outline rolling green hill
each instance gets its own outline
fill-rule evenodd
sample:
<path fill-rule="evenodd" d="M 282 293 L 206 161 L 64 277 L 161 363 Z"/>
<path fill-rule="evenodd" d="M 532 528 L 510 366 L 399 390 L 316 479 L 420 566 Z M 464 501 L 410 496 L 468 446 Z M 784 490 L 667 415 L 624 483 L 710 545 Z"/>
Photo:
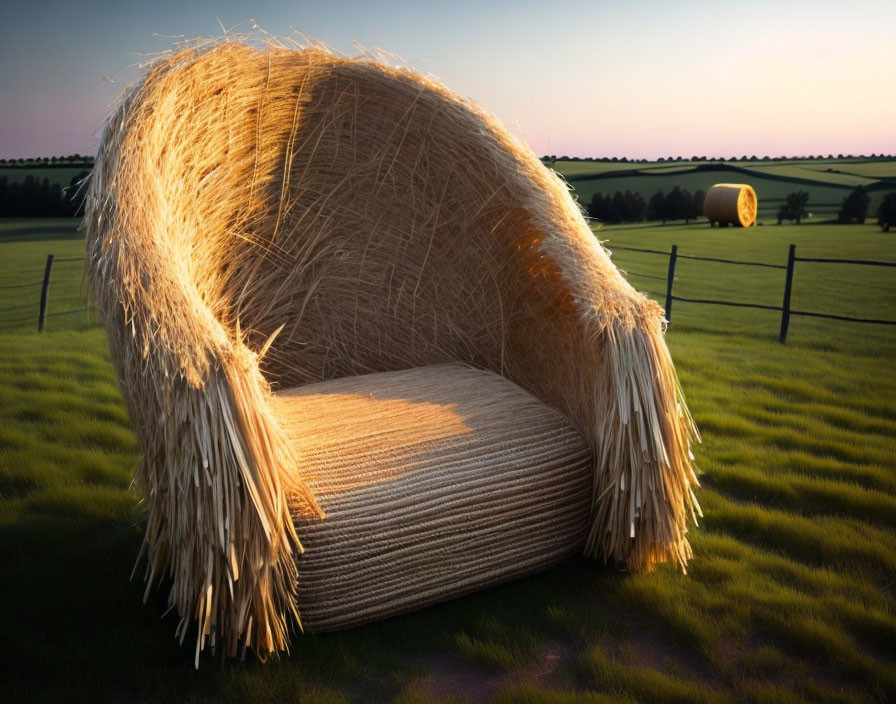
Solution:
<path fill-rule="evenodd" d="M 8 183 L 23 182 L 28 175 L 40 180 L 47 178 L 52 183 L 57 183 L 63 187 L 69 186 L 72 179 L 84 171 L 91 169 L 92 165 L 53 165 L 49 166 L 0 167 L 0 177 L 6 176 Z"/>
<path fill-rule="evenodd" d="M 616 191 L 630 190 L 641 193 L 646 200 L 659 189 L 668 192 L 676 185 L 694 192 L 699 189 L 706 191 L 715 183 L 729 182 L 750 184 L 757 193 L 760 220 L 766 222 L 775 221 L 778 209 L 788 194 L 797 190 L 807 190 L 810 195 L 808 209 L 814 220 L 831 219 L 838 214 L 843 198 L 858 185 L 864 186 L 870 197 L 869 217 L 873 216 L 884 194 L 896 190 L 896 160 L 868 159 L 747 161 L 729 162 L 669 162 L 631 163 L 556 161 L 551 166 L 567 179 L 581 202 L 586 205 L 596 192 L 613 195 Z"/>

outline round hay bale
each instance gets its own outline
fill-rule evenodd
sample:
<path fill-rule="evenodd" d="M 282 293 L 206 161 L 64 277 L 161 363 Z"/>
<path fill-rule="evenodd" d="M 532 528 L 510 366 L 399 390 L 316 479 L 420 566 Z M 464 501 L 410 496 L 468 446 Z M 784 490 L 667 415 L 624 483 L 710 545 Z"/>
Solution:
<path fill-rule="evenodd" d="M 712 224 L 717 222 L 721 225 L 732 224 L 743 227 L 749 227 L 755 224 L 757 212 L 757 198 L 754 189 L 748 184 L 723 184 L 714 184 L 706 195 L 703 208 L 704 214 Z"/>

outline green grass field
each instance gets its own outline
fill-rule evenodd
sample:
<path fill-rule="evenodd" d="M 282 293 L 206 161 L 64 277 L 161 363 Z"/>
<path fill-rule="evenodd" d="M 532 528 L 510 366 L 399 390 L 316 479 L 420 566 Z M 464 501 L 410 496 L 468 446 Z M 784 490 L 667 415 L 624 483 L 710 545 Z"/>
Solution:
<path fill-rule="evenodd" d="M 871 180 L 888 179 L 896 179 L 896 159 L 872 158 L 845 158 L 839 159 L 808 160 L 804 159 L 775 159 L 771 160 L 707 162 L 686 160 L 670 162 L 613 162 L 558 160 L 551 165 L 555 170 L 564 175 L 598 174 L 620 170 L 635 169 L 646 172 L 658 173 L 688 170 L 710 163 L 719 163 L 729 166 L 773 172 L 780 169 L 783 174 L 804 176 L 803 171 L 818 172 L 858 176 Z M 853 182 L 845 177 L 841 182 L 848 185 Z"/>
<path fill-rule="evenodd" d="M 6 640 L 2 693 L 10 700 L 165 701 L 252 701 L 741 702 L 896 701 L 896 343 L 896 328 L 794 317 L 787 346 L 777 344 L 778 313 L 675 302 L 667 339 L 704 442 L 694 449 L 703 485 L 697 494 L 706 516 L 691 534 L 695 555 L 686 576 L 664 566 L 649 574 L 630 574 L 577 558 L 555 569 L 437 607 L 340 634 L 295 637 L 291 657 L 263 664 L 250 659 L 221 666 L 208 656 L 193 670 L 190 634 L 182 648 L 172 638 L 176 620 L 158 592 L 143 606 L 140 574 L 127 581 L 141 541 L 141 511 L 129 484 L 139 453 L 115 379 L 103 331 L 84 305 L 81 264 L 66 261 L 55 268 L 46 333 L 36 334 L 39 285 L 0 289 L 0 620 Z M 784 264 L 791 241 L 800 256 L 896 259 L 896 238 L 868 226 L 769 226 L 742 230 L 673 225 L 610 228 L 598 234 L 608 245 L 666 249 L 675 242 L 681 253 Z M 896 284 L 891 270 L 798 262 L 792 300 L 795 309 L 896 319 Z M 0 288 L 40 279 L 47 252 L 62 258 L 83 256 L 83 242 L 72 221 L 0 221 Z M 683 260 L 678 265 L 675 294 L 780 305 L 785 272 Z M 635 286 L 662 300 L 667 258 L 618 249 L 613 257 Z"/>
<path fill-rule="evenodd" d="M 749 170 L 761 174 L 769 174 L 791 178 L 816 180 L 821 184 L 829 183 L 854 188 L 859 185 L 867 187 L 876 183 L 878 179 L 847 172 L 839 169 L 834 170 L 829 166 L 787 164 L 766 166 L 759 164 L 748 166 Z"/>
<path fill-rule="evenodd" d="M 844 198 L 852 189 L 818 182 L 811 186 L 805 184 L 767 179 L 757 172 L 755 176 L 747 176 L 739 172 L 722 171 L 706 173 L 685 171 L 671 174 L 654 174 L 650 172 L 628 177 L 614 177 L 610 174 L 600 179 L 573 182 L 575 190 L 582 203 L 588 203 L 595 192 L 607 194 L 629 190 L 640 192 L 646 201 L 657 191 L 662 190 L 667 193 L 675 186 L 686 188 L 692 193 L 699 189 L 706 191 L 715 183 L 749 183 L 756 191 L 758 203 L 758 219 L 762 222 L 775 222 L 777 211 L 789 193 L 799 190 L 810 191 L 810 198 L 807 208 L 815 219 L 829 219 L 835 217 Z M 869 213 L 876 212 L 878 197 L 875 193 Z"/>
<path fill-rule="evenodd" d="M 9 183 L 22 182 L 28 175 L 32 176 L 41 181 L 46 177 L 52 183 L 57 183 L 63 187 L 69 186 L 73 178 L 85 170 L 85 165 L 73 167 L 67 166 L 46 166 L 15 168 L 6 168 L 0 167 L 0 177 L 6 176 Z"/>
<path fill-rule="evenodd" d="M 610 162 L 558 160 L 551 167 L 565 177 L 574 179 L 575 192 L 582 203 L 588 203 L 595 192 L 609 194 L 629 190 L 640 192 L 646 200 L 658 190 L 670 191 L 676 184 L 693 192 L 699 189 L 706 191 L 716 182 L 747 182 L 753 186 L 758 196 L 760 221 L 775 222 L 778 209 L 788 194 L 797 190 L 807 190 L 810 194 L 809 206 L 810 222 L 831 219 L 837 215 L 844 197 L 857 186 L 874 187 L 882 181 L 892 182 L 892 189 L 870 191 L 869 217 L 873 219 L 884 193 L 896 190 L 896 159 L 844 158 L 824 160 L 779 159 L 764 161 L 720 162 L 731 171 L 700 171 L 708 163 L 685 160 L 678 162 Z M 10 183 L 23 180 L 28 174 L 40 180 L 46 177 L 66 188 L 83 167 L 55 166 L 17 168 L 0 168 L 0 176 L 6 176 Z M 623 175 L 623 172 L 638 172 L 633 175 Z"/>
<path fill-rule="evenodd" d="M 725 162 L 717 165 L 724 169 L 707 171 L 707 162 L 676 162 L 620 163 L 605 162 L 557 161 L 552 166 L 557 172 L 570 179 L 579 200 L 587 204 L 596 192 L 613 195 L 616 191 L 630 190 L 641 193 L 645 200 L 659 190 L 667 192 L 677 185 L 690 191 L 708 190 L 713 184 L 723 182 L 749 183 L 757 193 L 760 221 L 775 222 L 778 209 L 788 194 L 798 190 L 808 191 L 810 195 L 808 210 L 812 215 L 809 220 L 826 220 L 836 217 L 844 197 L 857 186 L 870 187 L 869 219 L 873 219 L 884 193 L 896 190 L 896 160 L 848 159 L 827 160 L 786 160 Z M 876 189 L 882 182 L 889 183 L 893 188 Z"/>

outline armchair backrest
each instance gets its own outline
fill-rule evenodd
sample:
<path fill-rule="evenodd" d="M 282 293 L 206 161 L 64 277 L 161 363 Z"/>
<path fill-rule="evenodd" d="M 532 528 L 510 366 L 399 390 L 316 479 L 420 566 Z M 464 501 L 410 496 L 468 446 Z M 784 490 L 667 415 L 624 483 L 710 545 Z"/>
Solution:
<path fill-rule="evenodd" d="M 644 300 L 626 284 L 595 241 L 563 183 L 503 129 L 492 116 L 421 75 L 375 63 L 349 61 L 312 53 L 313 66 L 298 76 L 290 62 L 274 53 L 263 99 L 259 91 L 258 109 L 280 116 L 269 123 L 263 117 L 261 132 L 281 148 L 282 171 L 275 170 L 272 181 L 282 188 L 271 192 L 266 213 L 231 243 L 232 260 L 222 292 L 231 316 L 238 318 L 257 349 L 283 325 L 262 363 L 266 378 L 285 386 L 367 372 L 400 369 L 447 361 L 465 361 L 513 377 L 513 362 L 533 344 L 526 331 L 546 318 L 577 318 L 568 282 L 559 282 L 562 272 L 542 248 L 543 240 L 560 234 L 575 269 L 584 271 L 589 298 L 612 290 L 619 303 L 603 308 L 611 315 L 629 316 Z M 241 194 L 225 194 L 235 204 L 244 201 Z M 599 266 L 580 266 L 597 258 Z"/>

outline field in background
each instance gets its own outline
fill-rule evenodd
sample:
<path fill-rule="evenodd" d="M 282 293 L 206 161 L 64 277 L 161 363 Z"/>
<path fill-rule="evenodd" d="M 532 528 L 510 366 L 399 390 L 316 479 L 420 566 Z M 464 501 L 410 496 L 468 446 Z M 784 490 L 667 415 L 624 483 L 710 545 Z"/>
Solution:
<path fill-rule="evenodd" d="M 198 673 L 192 670 L 191 634 L 182 648 L 172 638 L 177 619 L 166 611 L 164 595 L 154 593 L 143 607 L 140 579 L 127 580 L 141 542 L 141 510 L 128 486 L 139 454 L 114 377 L 103 331 L 84 306 L 81 264 L 57 265 L 51 287 L 47 333 L 35 333 L 40 286 L 0 290 L 0 558 L 4 567 L 0 617 L 8 641 L 3 691 L 12 701 L 34 699 L 245 701 L 290 700 L 337 702 L 359 698 L 413 702 L 438 700 L 587 702 L 890 701 L 896 699 L 896 392 L 896 328 L 794 317 L 787 346 L 777 344 L 778 313 L 675 303 L 667 338 L 704 443 L 694 449 L 704 487 L 697 493 L 706 516 L 691 534 L 696 556 L 686 576 L 667 568 L 636 576 L 577 558 L 547 572 L 437 607 L 340 634 L 295 637 L 292 655 L 278 662 L 218 665 L 206 656 Z M 800 255 L 896 260 L 896 237 L 867 226 L 792 226 L 718 230 L 704 225 L 610 227 L 597 233 L 608 245 L 666 250 L 674 242 L 682 253 L 784 264 L 791 241 Z M 799 262 L 794 279 L 794 308 L 896 319 L 896 283 L 890 270 Z M 0 287 L 41 279 L 46 255 L 82 256 L 84 243 L 71 221 L 0 221 Z M 675 290 L 682 297 L 714 297 L 780 305 L 785 272 L 679 260 Z M 635 286 L 663 302 L 667 258 L 618 249 L 613 257 Z"/>
<path fill-rule="evenodd" d="M 20 182 L 24 181 L 27 176 L 33 176 L 40 181 L 46 178 L 52 183 L 57 183 L 63 187 L 69 186 L 73 178 L 89 167 L 82 165 L 77 167 L 65 166 L 25 167 L 5 168 L 0 166 L 0 177 L 6 176 L 9 183 Z"/>
<path fill-rule="evenodd" d="M 867 189 L 870 197 L 869 221 L 877 220 L 875 214 L 884 194 L 896 191 L 896 159 L 874 159 L 844 158 L 827 160 L 786 160 L 719 162 L 656 162 L 640 163 L 568 161 L 555 161 L 552 167 L 569 180 L 581 203 L 587 204 L 595 192 L 613 195 L 617 191 L 640 192 L 646 201 L 659 189 L 668 192 L 676 185 L 694 192 L 699 189 L 706 191 L 714 184 L 724 182 L 749 183 L 757 193 L 760 221 L 775 222 L 778 209 L 788 194 L 798 190 L 808 191 L 810 195 L 808 210 L 812 215 L 808 222 L 835 218 L 843 200 L 859 184 Z"/>
<path fill-rule="evenodd" d="M 797 190 L 807 190 L 810 194 L 808 209 L 812 216 L 808 221 L 820 221 L 837 217 L 843 198 L 858 185 L 868 188 L 870 197 L 869 220 L 874 220 L 876 211 L 884 194 L 896 190 L 896 159 L 877 157 L 845 157 L 829 159 L 782 159 L 711 162 L 703 161 L 617 162 L 557 160 L 551 166 L 571 182 L 580 201 L 587 205 L 595 191 L 612 195 L 617 191 L 639 191 L 646 201 L 658 190 L 670 191 L 676 185 L 694 192 L 699 189 L 706 191 L 716 182 L 747 182 L 756 190 L 759 202 L 759 221 L 775 222 L 778 209 L 788 194 Z M 63 164 L 47 166 L 0 167 L 0 177 L 6 176 L 10 183 L 24 180 L 25 176 L 32 175 L 39 180 L 46 178 L 65 187 L 86 167 L 82 164 L 72 167 Z"/>
<path fill-rule="evenodd" d="M 0 219 L 0 246 L 4 252 L 0 259 L 0 334 L 6 335 L 13 331 L 25 331 L 36 330 L 39 309 L 40 293 L 48 254 L 55 254 L 48 300 L 47 330 L 83 330 L 97 323 L 97 315 L 87 309 L 86 290 L 83 279 L 84 236 L 78 230 L 78 220 L 65 218 L 30 219 L 12 220 Z"/>

